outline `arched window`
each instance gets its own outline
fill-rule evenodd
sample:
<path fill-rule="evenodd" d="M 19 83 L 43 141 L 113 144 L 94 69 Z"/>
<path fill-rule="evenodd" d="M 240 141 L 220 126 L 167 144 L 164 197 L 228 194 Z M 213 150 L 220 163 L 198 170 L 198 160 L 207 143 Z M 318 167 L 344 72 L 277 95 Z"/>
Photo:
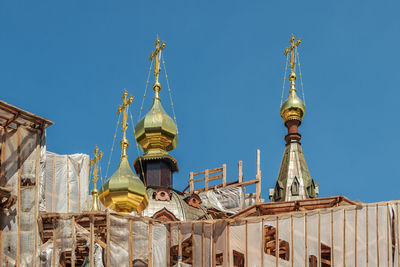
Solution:
<path fill-rule="evenodd" d="M 295 176 L 291 185 L 291 192 L 292 196 L 298 196 L 299 194 L 300 183 L 299 182 L 296 176 Z"/>

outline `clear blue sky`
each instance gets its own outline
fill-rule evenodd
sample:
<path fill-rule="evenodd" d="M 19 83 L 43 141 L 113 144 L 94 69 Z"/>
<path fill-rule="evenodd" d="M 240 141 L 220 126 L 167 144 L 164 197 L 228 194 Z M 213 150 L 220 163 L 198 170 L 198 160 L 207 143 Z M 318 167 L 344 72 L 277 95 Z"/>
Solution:
<path fill-rule="evenodd" d="M 56 123 L 47 130 L 48 150 L 60 153 L 91 153 L 96 144 L 104 151 L 103 174 L 107 163 L 117 118 L 115 113 L 124 87 L 135 96 L 133 110 L 136 121 L 142 99 L 149 65 L 148 58 L 157 34 L 166 41 L 165 56 L 180 133 L 178 148 L 171 153 L 179 162 L 180 172 L 175 175 L 175 188 L 184 189 L 190 170 L 197 171 L 227 164 L 230 180 L 237 177 L 237 160 L 244 160 L 245 179 L 254 178 L 256 149 L 261 148 L 262 187 L 263 197 L 267 198 L 269 188 L 274 186 L 278 173 L 283 152 L 286 130 L 279 115 L 281 90 L 285 62 L 282 53 L 292 32 L 303 39 L 300 51 L 307 111 L 299 132 L 303 135 L 302 144 L 311 175 L 320 185 L 320 196 L 342 195 L 367 202 L 398 199 L 400 150 L 398 138 L 400 127 L 398 115 L 400 94 L 398 45 L 400 41 L 400 1 L 43 1 L 17 1 L 0 1 L 0 84 L 2 100 L 47 118 Z M 171 114 L 165 80 L 161 79 L 163 86 L 161 95 L 166 111 Z M 114 171 L 118 162 L 119 149 L 115 150 L 109 175 Z M 138 154 L 132 144 L 129 152 L 131 163 Z M 147 97 L 145 109 L 149 108 L 152 100 Z M 129 140 L 134 141 L 131 131 Z"/>

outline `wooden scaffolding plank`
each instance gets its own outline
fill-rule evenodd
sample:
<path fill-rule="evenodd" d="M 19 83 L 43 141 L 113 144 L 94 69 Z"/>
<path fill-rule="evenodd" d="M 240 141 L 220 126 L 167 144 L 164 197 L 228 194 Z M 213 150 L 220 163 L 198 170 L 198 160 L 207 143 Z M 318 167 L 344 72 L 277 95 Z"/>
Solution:
<path fill-rule="evenodd" d="M 291 267 L 295 266 L 294 265 L 294 259 L 293 261 L 294 255 L 294 238 L 293 234 L 294 230 L 293 223 L 293 215 L 291 215 L 290 218 L 290 223 L 291 231 L 290 229 L 291 241 L 290 255 L 291 263 Z"/>
<path fill-rule="evenodd" d="M 243 162 L 240 160 L 238 163 L 238 179 L 239 183 L 243 182 Z"/>
<path fill-rule="evenodd" d="M 44 132 L 39 132 L 41 133 L 37 133 L 36 137 L 35 160 L 35 203 L 34 214 L 35 212 L 34 219 L 35 217 L 34 230 L 35 234 L 34 241 L 34 249 L 33 266 L 37 265 L 37 258 L 38 238 L 38 222 L 37 224 L 38 218 L 38 194 L 39 190 L 38 189 L 39 185 L 39 181 L 40 157 L 41 153 L 40 152 L 40 146 L 41 134 Z"/>
<path fill-rule="evenodd" d="M 357 252 L 358 248 L 358 243 L 357 245 L 358 241 L 358 210 L 356 206 L 355 208 L 355 223 L 354 227 L 355 231 L 355 267 L 357 267 L 358 259 L 357 260 L 358 250 Z M 333 252 L 333 249 L 332 250 Z"/>
<path fill-rule="evenodd" d="M 399 222 L 400 224 L 399 219 L 399 205 L 400 204 L 396 203 L 396 227 L 395 225 L 397 232 L 396 230 L 397 235 L 396 236 L 397 246 L 398 262 L 398 267 L 400 267 L 400 258 L 399 260 L 400 252 L 400 245 L 399 241 L 400 243 Z"/>
<path fill-rule="evenodd" d="M 149 226 L 148 241 L 148 267 L 153 267 L 153 223 L 151 222 L 149 222 Z"/>
<path fill-rule="evenodd" d="M 132 252 L 133 248 L 133 221 L 131 220 L 129 220 L 129 244 L 128 248 L 129 262 L 129 266 L 132 267 L 133 263 L 133 256 Z"/>
<path fill-rule="evenodd" d="M 6 128 L 2 127 L 1 130 L 1 149 L 2 153 L 0 153 L 1 157 L 0 162 L 0 175 L 1 173 L 0 181 L 0 185 L 3 186 L 6 184 L 5 171 L 5 166 L 6 168 L 5 161 L 6 141 L 6 132 L 7 132 Z"/>
<path fill-rule="evenodd" d="M 215 229 L 215 222 L 212 222 L 212 261 L 213 267 L 216 267 L 216 246 Z"/>
<path fill-rule="evenodd" d="M 71 267 L 75 267 L 76 255 L 75 253 L 76 249 L 76 229 L 75 216 L 72 216 L 72 242 L 71 259 Z"/>
<path fill-rule="evenodd" d="M 346 215 L 346 211 L 344 208 L 343 212 L 344 210 L 344 215 L 343 219 L 344 217 L 343 228 L 343 267 L 345 267 L 347 263 L 346 262 L 346 223 L 347 219 Z"/>
<path fill-rule="evenodd" d="M 308 216 L 306 212 L 304 217 L 305 223 L 305 245 L 304 243 L 305 249 L 305 265 L 303 266 L 308 266 Z"/>
<path fill-rule="evenodd" d="M 55 227 L 53 230 L 53 244 L 52 259 L 52 265 L 50 266 L 56 266 L 56 251 L 57 235 Z"/>
<path fill-rule="evenodd" d="M 190 194 L 193 194 L 194 190 L 194 185 L 193 176 L 193 172 L 190 172 Z"/>
<path fill-rule="evenodd" d="M 78 211 L 81 212 L 81 166 L 79 162 L 78 165 Z"/>
<path fill-rule="evenodd" d="M 321 220 L 320 211 L 318 211 L 318 266 L 321 267 Z"/>
<path fill-rule="evenodd" d="M 368 267 L 369 263 L 369 253 L 368 248 L 369 248 L 368 244 L 369 242 L 369 238 L 368 223 L 369 225 L 368 219 L 369 215 L 368 217 L 368 204 L 366 207 L 366 267 Z"/>
<path fill-rule="evenodd" d="M 167 256 L 166 263 L 166 267 L 170 267 L 171 264 L 169 263 L 171 262 L 170 257 L 171 238 L 171 224 L 167 224 L 166 227 L 166 258 Z"/>
<path fill-rule="evenodd" d="M 226 175 L 227 173 L 226 168 L 226 164 L 223 164 L 223 187 L 227 186 L 226 185 L 226 177 L 227 179 Z"/>
<path fill-rule="evenodd" d="M 279 252 L 280 248 L 279 243 L 279 218 L 280 217 L 276 216 L 276 226 L 275 243 L 275 247 L 276 267 L 279 267 Z"/>
<path fill-rule="evenodd" d="M 207 168 L 205 171 L 205 190 L 207 191 L 208 190 L 208 186 L 209 180 L 208 181 L 209 176 L 208 178 L 209 174 L 209 170 Z"/>
<path fill-rule="evenodd" d="M 106 266 L 109 267 L 111 266 L 110 261 L 110 227 L 110 213 L 108 209 L 107 208 L 106 217 L 106 232 L 107 230 L 106 239 L 106 245 L 107 243 L 106 250 Z"/>
<path fill-rule="evenodd" d="M 94 267 L 94 238 L 95 240 L 94 231 L 94 219 L 93 215 L 90 215 L 90 244 L 89 255 L 90 267 Z"/>
<path fill-rule="evenodd" d="M 378 213 L 379 215 L 378 210 L 378 204 L 376 204 L 376 215 L 375 213 L 376 221 L 376 243 L 377 251 L 376 249 L 377 254 L 376 256 L 377 262 L 377 266 L 379 267 L 380 265 L 379 248 L 379 218 Z"/>
<path fill-rule="evenodd" d="M 53 157 L 53 177 L 52 184 L 53 182 L 52 189 L 52 212 L 55 212 L 55 206 L 56 184 L 56 166 L 57 156 L 54 152 Z"/>
<path fill-rule="evenodd" d="M 248 222 L 246 219 L 245 224 L 245 266 L 248 267 Z"/>
<path fill-rule="evenodd" d="M 182 262 L 182 242 L 181 223 L 178 223 L 178 261 L 179 263 Z"/>
<path fill-rule="evenodd" d="M 261 231 L 262 235 L 261 242 L 261 266 L 264 266 L 264 254 L 265 238 L 265 232 L 264 221 L 264 217 L 261 221 Z"/>
<path fill-rule="evenodd" d="M 226 227 L 226 254 L 227 262 L 227 266 L 230 266 L 230 223 L 228 220 Z"/>
<path fill-rule="evenodd" d="M 17 127 L 17 160 L 18 172 L 17 177 L 18 175 L 17 182 L 17 243 L 16 262 L 16 266 L 20 266 L 20 245 L 21 247 L 20 240 L 20 234 L 21 214 L 21 169 L 22 165 L 21 156 L 21 127 Z"/>
<path fill-rule="evenodd" d="M 390 220 L 389 205 L 387 202 L 387 208 L 386 206 L 387 214 L 387 237 L 386 235 L 387 239 L 387 266 L 390 266 L 390 237 L 389 239 L 390 226 L 389 224 Z"/>
<path fill-rule="evenodd" d="M 195 236 L 194 227 L 194 223 L 191 223 L 191 230 L 192 246 L 192 256 L 191 254 L 192 260 L 192 265 L 195 266 L 196 266 L 197 263 L 195 261 Z"/>
<path fill-rule="evenodd" d="M 331 243 L 331 267 L 335 266 L 334 265 L 334 230 L 333 215 L 333 211 L 331 208 L 330 215 L 330 227 Z"/>
<path fill-rule="evenodd" d="M 206 254 L 205 249 L 205 225 L 203 221 L 202 224 L 202 237 L 201 235 L 202 241 L 202 267 L 205 267 L 205 252 Z"/>
<path fill-rule="evenodd" d="M 69 189 L 69 158 L 70 157 L 66 156 L 66 170 L 67 168 L 66 173 L 67 171 L 66 179 L 67 177 L 66 181 L 67 201 L 66 205 L 67 203 L 67 213 L 69 213 L 70 196 Z"/>
<path fill-rule="evenodd" d="M 256 185 L 256 203 L 260 203 L 261 201 L 261 177 L 260 160 L 260 151 L 261 150 L 257 149 L 256 158 L 256 180 L 258 181 Z"/>

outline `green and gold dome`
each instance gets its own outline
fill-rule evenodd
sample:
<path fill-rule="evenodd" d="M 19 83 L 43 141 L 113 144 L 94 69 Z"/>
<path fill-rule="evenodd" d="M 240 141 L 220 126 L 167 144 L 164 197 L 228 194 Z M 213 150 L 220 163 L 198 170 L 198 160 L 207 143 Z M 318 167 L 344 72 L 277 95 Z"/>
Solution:
<path fill-rule="evenodd" d="M 100 200 L 104 206 L 115 211 L 123 213 L 129 213 L 133 211 L 140 213 L 148 206 L 148 196 L 146 192 L 146 188 L 141 180 L 134 173 L 130 167 L 127 157 L 122 157 L 118 168 L 115 172 L 103 185 L 100 190 Z"/>
<path fill-rule="evenodd" d="M 163 154 L 176 148 L 178 141 L 178 132 L 177 127 L 174 121 L 165 111 L 162 105 L 159 96 L 159 92 L 162 86 L 158 83 L 155 83 L 153 87 L 155 94 L 152 106 L 142 120 L 138 122 L 135 128 L 135 136 L 136 140 L 146 155 L 155 154 Z"/>
<path fill-rule="evenodd" d="M 280 110 L 280 114 L 285 123 L 290 120 L 297 120 L 301 122 L 305 114 L 305 106 L 303 102 L 297 95 L 295 86 L 296 74 L 292 71 L 289 77 L 289 79 L 291 84 L 291 88 L 289 92 L 289 96 L 288 97 L 282 105 Z"/>
<path fill-rule="evenodd" d="M 105 207 L 121 213 L 130 213 L 134 211 L 139 213 L 146 209 L 149 201 L 145 186 L 138 176 L 134 173 L 129 165 L 127 150 L 129 143 L 126 137 L 126 131 L 128 127 L 127 118 L 127 107 L 132 103 L 133 97 L 131 96 L 127 98 L 128 93 L 125 89 L 122 98 L 124 103 L 119 106 L 117 114 L 123 114 L 122 123 L 122 127 L 123 137 L 120 143 L 122 149 L 121 154 L 121 158 L 119 166 L 112 176 L 104 183 L 99 192 L 99 196 L 100 200 Z"/>
<path fill-rule="evenodd" d="M 177 126 L 174 120 L 167 114 L 162 106 L 159 94 L 161 87 L 159 80 L 161 57 L 161 53 L 164 48 L 166 43 L 157 37 L 155 44 L 155 50 L 151 53 L 150 60 L 151 61 L 155 60 L 154 71 L 155 81 L 153 85 L 153 89 L 155 94 L 152 106 L 143 119 L 138 122 L 135 128 L 135 137 L 137 142 L 141 147 L 144 153 L 142 158 L 167 157 L 172 157 L 168 155 L 168 151 L 175 149 L 178 143 L 178 133 Z"/>

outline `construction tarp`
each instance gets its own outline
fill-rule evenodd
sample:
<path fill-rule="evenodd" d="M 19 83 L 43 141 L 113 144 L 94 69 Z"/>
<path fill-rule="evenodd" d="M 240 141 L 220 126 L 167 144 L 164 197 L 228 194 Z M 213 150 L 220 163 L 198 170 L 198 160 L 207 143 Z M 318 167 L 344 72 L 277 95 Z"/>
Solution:
<path fill-rule="evenodd" d="M 168 266 L 205 266 L 223 266 L 227 267 L 240 266 L 246 262 L 248 266 L 321 266 L 366 266 L 368 261 L 368 266 L 399 266 L 399 201 L 344 206 L 304 212 L 298 212 L 231 220 L 212 220 L 188 222 L 174 222 L 164 223 L 145 218 L 107 213 L 109 217 L 109 240 L 102 241 L 111 247 L 102 251 L 104 260 L 109 258 L 110 266 L 130 266 L 129 262 L 133 262 L 133 266 Z M 62 223 L 65 228 L 64 233 L 57 232 L 58 239 L 62 235 L 65 241 L 56 241 L 56 251 L 67 251 L 71 245 L 69 224 Z M 107 265 L 105 261 L 98 264 Z M 57 258 L 58 252 L 53 254 Z"/>
<path fill-rule="evenodd" d="M 200 197 L 204 206 L 208 208 L 212 208 L 232 214 L 234 214 L 239 211 L 246 207 L 246 199 L 245 188 L 241 186 L 237 186 L 239 187 L 226 188 L 209 190 L 205 192 L 199 194 Z"/>
<path fill-rule="evenodd" d="M 2 158 L 1 167 L 4 174 L 0 180 L 0 185 L 11 190 L 12 195 L 16 196 L 17 201 L 11 208 L 2 210 L 0 218 L 1 235 L 0 266 L 34 266 L 38 246 L 40 241 L 38 237 L 37 217 L 41 200 L 44 196 L 44 192 L 42 188 L 44 178 L 45 158 L 46 156 L 45 131 L 23 126 L 19 126 L 17 129 L 5 128 L 2 135 L 2 142 L 5 148 L 1 150 Z"/>
<path fill-rule="evenodd" d="M 44 211 L 48 212 L 69 213 L 75 213 L 89 210 L 89 194 L 88 190 L 89 178 L 89 155 L 83 154 L 60 155 L 52 152 L 46 152 L 45 185 L 45 207 Z"/>

